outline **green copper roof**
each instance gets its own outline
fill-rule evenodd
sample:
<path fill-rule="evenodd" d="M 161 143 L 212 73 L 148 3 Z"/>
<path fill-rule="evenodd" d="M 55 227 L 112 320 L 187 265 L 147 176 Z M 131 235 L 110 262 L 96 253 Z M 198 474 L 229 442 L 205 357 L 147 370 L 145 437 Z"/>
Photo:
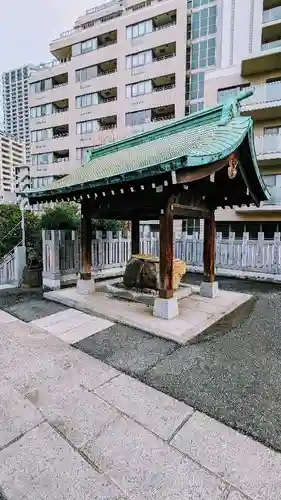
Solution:
<path fill-rule="evenodd" d="M 190 167 L 203 166 L 224 158 L 237 149 L 248 133 L 252 142 L 252 129 L 253 125 L 251 117 L 239 116 L 239 106 L 237 101 L 233 100 L 226 104 L 207 109 L 161 127 L 93 150 L 91 160 L 71 174 L 55 182 L 43 191 L 29 193 L 27 197 L 38 199 L 42 198 L 53 197 L 57 194 L 82 190 L 86 188 L 95 188 L 151 175 L 159 172 L 175 170 L 185 165 Z"/>

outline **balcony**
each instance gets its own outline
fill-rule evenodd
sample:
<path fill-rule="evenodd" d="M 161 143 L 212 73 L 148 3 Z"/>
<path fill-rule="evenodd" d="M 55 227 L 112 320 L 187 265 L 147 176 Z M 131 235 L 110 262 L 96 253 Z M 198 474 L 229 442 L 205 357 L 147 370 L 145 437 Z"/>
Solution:
<path fill-rule="evenodd" d="M 271 23 L 276 21 L 281 20 L 281 6 L 277 6 L 277 7 L 263 11 L 263 24 L 267 23 Z"/>
<path fill-rule="evenodd" d="M 280 164 L 281 156 L 281 134 L 277 134 L 275 135 L 255 136 L 255 147 L 256 153 L 258 160 L 260 166 L 272 166 Z"/>
<path fill-rule="evenodd" d="M 117 30 L 115 30 L 110 32 L 102 34 L 97 36 L 97 49 L 102 49 L 100 48 L 108 47 L 112 45 L 117 43 Z"/>
<path fill-rule="evenodd" d="M 135 25 L 127 26 L 127 38 L 132 46 L 147 45 L 147 49 L 151 47 L 151 41 L 148 35 L 152 33 L 159 32 L 160 39 L 159 40 L 164 44 L 170 36 L 165 33 L 166 29 L 176 26 L 177 21 L 176 14 L 176 10 L 171 11 L 163 13 L 158 15 L 147 21 L 141 22 Z M 128 34 L 128 29 L 132 29 L 132 32 Z"/>
<path fill-rule="evenodd" d="M 277 39 L 272 41 L 266 42 L 264 41 L 261 46 L 261 53 L 256 56 L 247 58 L 242 61 L 241 70 L 241 76 L 246 78 L 252 75 L 260 74 L 280 70 L 281 66 L 281 41 L 280 37 L 281 29 L 281 22 L 279 27 L 278 23 L 279 34 Z"/>
<path fill-rule="evenodd" d="M 251 97 L 243 101 L 243 105 L 241 107 L 241 112 L 252 116 L 256 120 L 268 120 L 278 118 L 281 116 L 281 79 L 278 81 L 261 85 L 257 85 L 253 87 L 254 93 Z"/>

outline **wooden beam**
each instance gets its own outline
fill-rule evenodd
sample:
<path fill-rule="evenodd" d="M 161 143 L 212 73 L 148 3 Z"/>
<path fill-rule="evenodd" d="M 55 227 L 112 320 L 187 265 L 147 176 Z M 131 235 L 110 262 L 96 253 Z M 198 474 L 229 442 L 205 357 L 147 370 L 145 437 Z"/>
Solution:
<path fill-rule="evenodd" d="M 134 219 L 132 220 L 131 231 L 131 248 L 132 254 L 139 254 L 140 252 L 140 229 L 139 220 Z"/>
<path fill-rule="evenodd" d="M 177 184 L 187 183 L 190 182 L 197 181 L 206 177 L 207 177 L 228 165 L 229 157 L 223 160 L 219 160 L 211 164 L 212 165 L 201 166 L 195 169 L 186 168 L 186 167 L 176 172 L 176 180 Z"/>
<path fill-rule="evenodd" d="M 173 297 L 173 219 L 171 207 L 170 203 L 167 203 L 164 210 L 164 213 L 160 215 L 159 222 L 160 220 L 160 287 L 159 294 L 160 298 L 168 299 Z"/>
<path fill-rule="evenodd" d="M 204 223 L 204 248 L 203 252 L 204 270 L 204 276 L 203 280 L 207 282 L 215 282 L 215 216 L 213 211 L 210 216 L 205 218 Z"/>
<path fill-rule="evenodd" d="M 89 209 L 88 203 L 85 199 L 81 203 L 81 258 L 80 279 L 85 280 L 91 280 L 92 256 L 91 246 L 92 240 L 92 228 L 91 213 Z"/>
<path fill-rule="evenodd" d="M 199 206 L 193 205 L 188 205 L 174 204 L 173 207 L 173 215 L 176 216 L 191 217 L 199 217 L 204 218 L 202 217 L 210 215 L 210 210 L 209 210 L 205 207 L 198 205 Z"/>

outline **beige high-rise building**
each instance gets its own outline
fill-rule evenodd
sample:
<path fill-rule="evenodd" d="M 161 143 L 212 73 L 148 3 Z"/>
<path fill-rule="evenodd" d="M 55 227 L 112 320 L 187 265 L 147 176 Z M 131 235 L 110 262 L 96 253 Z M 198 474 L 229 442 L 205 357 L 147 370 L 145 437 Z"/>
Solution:
<path fill-rule="evenodd" d="M 249 232 L 250 238 L 257 238 L 259 232 L 264 232 L 266 238 L 272 238 L 275 231 L 281 232 L 281 0 L 224 0 L 221 16 L 222 27 L 221 34 L 222 43 L 221 47 L 220 68 L 209 72 L 205 80 L 205 106 L 209 106 L 225 100 L 243 90 L 254 89 L 253 96 L 242 102 L 241 113 L 252 116 L 254 123 L 255 144 L 259 167 L 265 182 L 271 193 L 271 198 L 259 208 L 251 207 L 245 207 L 234 210 L 219 210 L 216 215 L 218 231 L 222 231 L 224 237 L 228 237 L 230 230 L 240 237 L 243 231 Z"/>
<path fill-rule="evenodd" d="M 56 177 L 64 175 L 86 162 L 88 150 L 102 144 L 152 128 L 175 118 L 180 118 L 203 107 L 204 87 L 204 74 L 206 70 L 216 67 L 216 42 L 218 18 L 217 1 L 201 0 L 145 0 L 114 0 L 89 10 L 75 22 L 74 28 L 50 42 L 50 51 L 55 59 L 31 76 L 29 97 L 32 159 L 31 176 L 32 187 L 37 188 L 50 182 Z"/>
<path fill-rule="evenodd" d="M 16 141 L 13 137 L 0 131 L 0 203 L 7 202 L 16 202 L 16 169 L 22 165 L 26 160 L 25 146 L 23 142 Z"/>

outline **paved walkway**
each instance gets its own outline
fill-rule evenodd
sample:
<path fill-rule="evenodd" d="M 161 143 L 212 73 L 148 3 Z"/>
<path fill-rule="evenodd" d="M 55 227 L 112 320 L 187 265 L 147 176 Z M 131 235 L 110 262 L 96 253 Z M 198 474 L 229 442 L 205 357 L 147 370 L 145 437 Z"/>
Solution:
<path fill-rule="evenodd" d="M 0 310 L 0 498 L 7 500 L 218 500 L 281 500 L 281 454 L 270 449 L 195 410 L 191 407 L 149 387 L 90 356 L 69 346 L 69 338 L 60 339 L 58 329 L 52 333 L 33 324 L 26 324 Z"/>

